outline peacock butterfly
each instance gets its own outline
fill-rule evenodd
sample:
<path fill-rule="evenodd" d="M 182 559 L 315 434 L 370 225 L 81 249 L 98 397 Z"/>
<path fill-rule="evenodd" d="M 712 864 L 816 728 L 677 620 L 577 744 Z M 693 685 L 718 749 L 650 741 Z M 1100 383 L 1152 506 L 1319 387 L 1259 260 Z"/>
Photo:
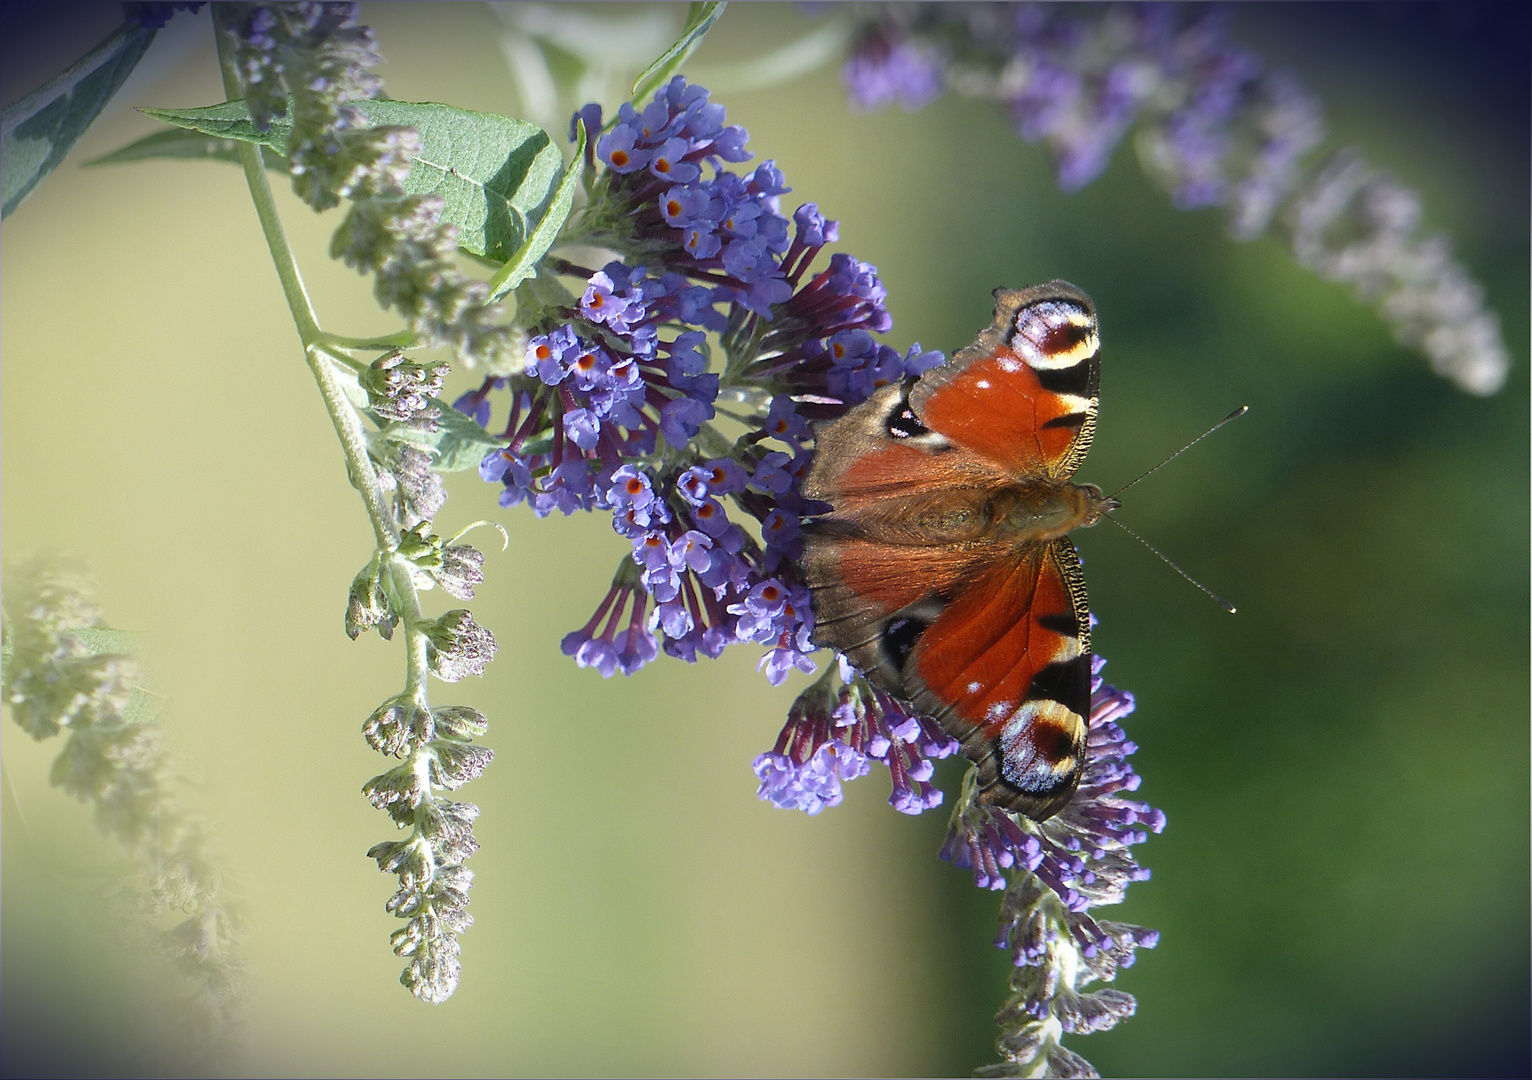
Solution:
<path fill-rule="evenodd" d="M 946 364 L 880 390 L 818 433 L 816 456 L 802 493 L 831 507 L 805 524 L 803 565 L 815 612 L 814 642 L 840 651 L 876 685 L 936 720 L 978 767 L 979 800 L 1043 821 L 1066 805 L 1078 785 L 1085 755 L 1091 686 L 1089 615 L 1081 563 L 1067 532 L 1094 523 L 1119 504 L 1097 487 L 1070 482 L 1092 440 L 1098 406 L 1099 340 L 1096 311 L 1084 291 L 1057 280 L 1024 290 L 997 289 L 994 322 Z"/>

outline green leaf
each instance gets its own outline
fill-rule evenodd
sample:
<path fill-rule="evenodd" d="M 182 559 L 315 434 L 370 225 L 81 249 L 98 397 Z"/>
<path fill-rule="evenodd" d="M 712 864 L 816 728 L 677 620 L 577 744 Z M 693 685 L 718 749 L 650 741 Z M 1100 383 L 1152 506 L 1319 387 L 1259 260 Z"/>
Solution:
<path fill-rule="evenodd" d="M 118 165 L 150 160 L 211 160 L 239 164 L 237 149 L 238 140 L 207 135 L 197 131 L 177 129 L 157 132 L 128 144 L 115 151 L 84 162 L 84 166 Z M 285 173 L 288 169 L 288 162 L 277 152 L 268 145 L 262 147 L 263 159 L 268 169 Z"/>
<path fill-rule="evenodd" d="M 211 106 L 181 109 L 166 109 L 143 107 L 138 111 L 172 126 L 219 138 L 258 143 L 271 148 L 285 157 L 287 144 L 291 129 L 291 115 L 287 113 L 274 117 L 268 129 L 263 131 L 256 126 L 243 100 L 230 100 Z"/>
<path fill-rule="evenodd" d="M 6 217 L 63 160 L 139 62 L 156 33 L 133 24 L 125 24 L 66 71 L 0 112 L 0 218 Z"/>
<path fill-rule="evenodd" d="M 380 434 L 389 441 L 407 442 L 433 453 L 432 469 L 438 472 L 452 472 L 473 469 L 491 452 L 501 448 L 504 442 L 487 431 L 472 419 L 441 400 L 432 398 L 430 402 L 441 410 L 437 431 L 432 433 L 402 425 L 387 425 Z"/>
<path fill-rule="evenodd" d="M 549 205 L 525 242 L 489 281 L 491 300 L 497 300 L 537 273 L 538 265 L 549 250 L 571 211 L 575 192 L 583 170 L 587 133 L 584 125 L 580 123 L 573 157 L 567 165 Z"/>
<path fill-rule="evenodd" d="M 165 701 L 163 697 L 147 690 L 140 686 L 133 686 L 130 692 L 129 698 L 122 711 L 122 717 L 125 722 L 131 724 L 147 723 L 157 719 L 164 709 Z"/>
<path fill-rule="evenodd" d="M 702 38 L 720 18 L 727 4 L 727 0 L 722 2 L 692 3 L 680 38 L 643 72 L 633 86 L 633 102 L 638 102 L 669 81 L 699 44 Z"/>
<path fill-rule="evenodd" d="M 444 199 L 443 219 L 459 227 L 459 246 L 472 253 L 501 261 L 511 258 L 548 210 L 563 164 L 562 154 L 548 134 L 534 124 L 493 114 L 474 112 L 428 103 L 370 101 L 358 103 L 372 124 L 410 125 L 418 130 L 424 144 L 406 183 L 407 193 L 436 193 Z"/>
<path fill-rule="evenodd" d="M 354 103 L 371 124 L 413 126 L 421 136 L 422 148 L 405 183 L 406 194 L 438 194 L 443 200 L 443 220 L 459 228 L 459 248 L 504 263 L 521 247 L 549 207 L 563 163 L 562 155 L 547 133 L 535 125 L 515 119 L 438 104 L 369 100 Z M 257 130 L 242 100 L 203 108 L 178 110 L 144 109 L 145 113 L 172 125 L 223 139 L 234 139 L 266 145 L 285 157 L 291 132 L 290 114 L 275 118 L 267 132 Z"/>

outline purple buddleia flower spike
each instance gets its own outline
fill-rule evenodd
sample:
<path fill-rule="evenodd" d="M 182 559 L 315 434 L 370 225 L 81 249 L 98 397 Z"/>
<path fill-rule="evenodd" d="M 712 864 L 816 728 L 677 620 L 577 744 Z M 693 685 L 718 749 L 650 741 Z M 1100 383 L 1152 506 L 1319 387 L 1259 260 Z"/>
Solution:
<path fill-rule="evenodd" d="M 1059 1034 L 1107 1029 L 1134 1012 L 1132 996 L 1112 989 L 1083 991 L 1091 981 L 1113 981 L 1118 969 L 1132 964 L 1137 947 L 1152 948 L 1159 940 L 1156 932 L 1095 917 L 1093 909 L 1122 902 L 1129 884 L 1149 877 L 1130 849 L 1165 827 L 1162 812 L 1123 796 L 1139 787 L 1140 778 L 1125 761 L 1136 749 L 1118 722 L 1134 709 L 1133 695 L 1105 684 L 1099 673 L 1105 661 L 1095 656 L 1086 757 L 1078 790 L 1065 808 L 1042 823 L 977 800 L 976 770 L 970 769 L 952 814 L 941 857 L 973 872 L 978 887 L 1004 891 L 996 946 L 1009 951 L 1015 966 L 1011 980 L 1012 997 L 997 1018 L 1003 1031 L 998 1045 L 1005 1060 L 986 1075 L 1025 1075 L 1063 1053 L 1085 1063 L 1058 1044 Z"/>
<path fill-rule="evenodd" d="M 922 4 L 869 6 L 843 75 L 853 106 L 868 108 L 894 102 L 916 109 L 947 88 L 993 101 L 1007 111 L 1020 139 L 1046 144 L 1055 159 L 1059 187 L 1075 191 L 1099 177 L 1129 134 L 1143 166 L 1181 209 L 1222 208 L 1233 236 L 1248 240 L 1276 230 L 1302 265 L 1329 279 L 1350 282 L 1362 300 L 1375 306 L 1401 342 L 1425 353 L 1435 371 L 1470 393 L 1492 394 L 1503 386 L 1510 363 L 1497 318 L 1442 236 L 1419 235 L 1417 219 L 1377 212 L 1380 203 L 1418 205 L 1418 197 L 1347 149 L 1316 161 L 1326 133 L 1319 103 L 1293 75 L 1269 69 L 1258 55 L 1229 41 L 1227 10 L 1214 5 Z"/>
<path fill-rule="evenodd" d="M 538 515 L 596 509 L 612 513 L 613 526 L 631 545 L 631 556 L 589 625 L 565 638 L 565 653 L 605 674 L 635 670 L 661 651 L 689 661 L 718 655 L 728 644 L 747 642 L 764 647 L 759 667 L 773 685 L 797 671 L 813 672 L 812 608 L 795 564 L 807 505 L 799 491 L 812 459 L 810 422 L 837 415 L 882 385 L 942 362 L 941 353 L 899 352 L 876 339 L 892 325 L 875 268 L 843 254 L 818 259 L 838 230 L 809 204 L 786 216 L 779 202 L 791 189 L 774 161 L 737 173 L 728 166 L 747 159 L 746 136 L 704 90 L 676 76 L 642 106 L 626 105 L 595 142 L 596 179 L 583 221 L 590 241 L 622 256 L 598 268 L 552 263 L 580 280 L 573 304 L 549 308 L 528 328 L 524 356 L 510 376 L 497 375 L 458 399 L 457 407 L 482 423 L 508 414 L 501 448 L 482 459 L 480 476 L 502 486 L 502 506 L 526 504 Z M 920 752 L 896 749 L 891 764 L 902 808 L 930 805 L 929 768 Z M 715 427 L 722 409 L 747 421 L 744 435 L 727 438 Z M 600 110 L 588 106 L 570 121 L 591 135 L 599 131 Z"/>
<path fill-rule="evenodd" d="M 912 713 L 885 692 L 874 688 L 843 661 L 833 666 L 796 700 L 773 751 L 756 758 L 755 769 L 762 782 L 760 797 L 782 807 L 816 812 L 839 801 L 839 783 L 832 785 L 836 798 L 808 802 L 786 795 L 817 783 L 827 762 L 859 762 L 849 775 L 843 768 L 838 779 L 845 780 L 868 773 L 872 760 L 888 767 L 893 790 L 888 802 L 901 813 L 918 814 L 943 802 L 943 793 L 931 783 L 934 761 L 958 752 L 959 743 L 944 734 L 932 719 Z"/>

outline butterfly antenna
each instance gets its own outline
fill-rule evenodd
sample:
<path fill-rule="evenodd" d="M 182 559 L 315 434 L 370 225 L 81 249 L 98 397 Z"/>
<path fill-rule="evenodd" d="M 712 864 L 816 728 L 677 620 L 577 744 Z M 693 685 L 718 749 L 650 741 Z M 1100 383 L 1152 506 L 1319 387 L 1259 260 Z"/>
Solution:
<path fill-rule="evenodd" d="M 1113 497 L 1130 488 L 1146 478 L 1228 423 L 1246 413 L 1249 409 L 1249 405 L 1243 405 L 1152 468 L 1108 496 Z"/>
<path fill-rule="evenodd" d="M 1209 597 L 1230 614 L 1236 613 L 1236 607 L 1217 595 L 1193 578 L 1146 540 L 1109 513 L 1103 516 L 1135 539 L 1163 561 L 1184 579 Z M 1243 408 L 1227 419 L 1231 419 L 1244 411 Z"/>

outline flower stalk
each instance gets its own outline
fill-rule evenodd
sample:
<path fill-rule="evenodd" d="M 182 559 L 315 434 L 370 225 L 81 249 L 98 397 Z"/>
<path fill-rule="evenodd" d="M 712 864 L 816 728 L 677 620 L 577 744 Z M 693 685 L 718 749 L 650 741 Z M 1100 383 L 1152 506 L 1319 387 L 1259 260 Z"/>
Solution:
<path fill-rule="evenodd" d="M 426 290 L 404 305 L 400 291 L 416 267 L 404 265 L 402 278 L 386 277 L 375 257 L 358 247 L 352 222 L 366 220 L 375 245 L 406 236 L 430 249 L 452 244 L 452 232 L 437 227 L 430 200 L 401 200 L 399 182 L 419 139 L 408 129 L 366 129 L 347 102 L 382 89 L 367 68 L 377 61 L 369 29 L 355 24 L 354 5 L 303 4 L 281 7 L 230 5 L 216 10 L 218 49 L 227 95 L 246 99 L 258 124 L 290 108 L 295 119 L 290 153 L 296 190 L 318 211 L 352 197 L 352 209 L 337 238 L 348 234 L 347 260 L 360 268 L 379 265 L 378 287 L 412 316 L 412 330 L 367 340 L 322 331 L 278 216 L 258 145 L 242 141 L 237 148 L 251 196 L 311 372 L 341 444 L 350 481 L 359 493 L 375 536 L 374 554 L 352 585 L 344 623 L 349 637 L 374 628 L 386 639 L 401 627 L 405 654 L 405 689 L 375 710 L 362 729 L 373 748 L 404 761 L 366 784 L 362 792 L 410 835 L 374 846 L 367 855 L 400 880 L 386 907 L 406 924 L 391 936 L 395 952 L 409 960 L 400 981 L 421 999 L 439 1004 L 454 993 L 460 974 L 458 935 L 473 922 L 466 909 L 472 874 L 461 863 L 479 847 L 470 830 L 478 808 L 439 796 L 482 774 L 492 754 L 469 743 L 488 729 L 484 716 L 464 707 L 432 709 L 427 674 L 451 681 L 482 672 L 495 651 L 495 639 L 462 608 L 432 620 L 423 611 L 419 591 L 440 584 L 455 597 L 469 598 L 481 575 L 482 555 L 466 545 L 445 545 L 429 528 L 447 496 L 427 454 L 405 443 L 375 449 L 341 379 L 356 378 L 379 422 L 434 429 L 441 412 L 430 403 L 448 369 L 443 364 L 424 367 L 404 360 L 403 349 L 440 340 L 490 340 L 500 331 L 480 325 L 489 308 L 471 303 L 435 304 Z M 451 275 L 431 273 L 431 283 L 470 300 L 478 293 Z M 380 348 L 391 350 L 368 366 L 348 354 Z M 453 321 L 467 315 L 479 321 L 465 328 Z"/>

